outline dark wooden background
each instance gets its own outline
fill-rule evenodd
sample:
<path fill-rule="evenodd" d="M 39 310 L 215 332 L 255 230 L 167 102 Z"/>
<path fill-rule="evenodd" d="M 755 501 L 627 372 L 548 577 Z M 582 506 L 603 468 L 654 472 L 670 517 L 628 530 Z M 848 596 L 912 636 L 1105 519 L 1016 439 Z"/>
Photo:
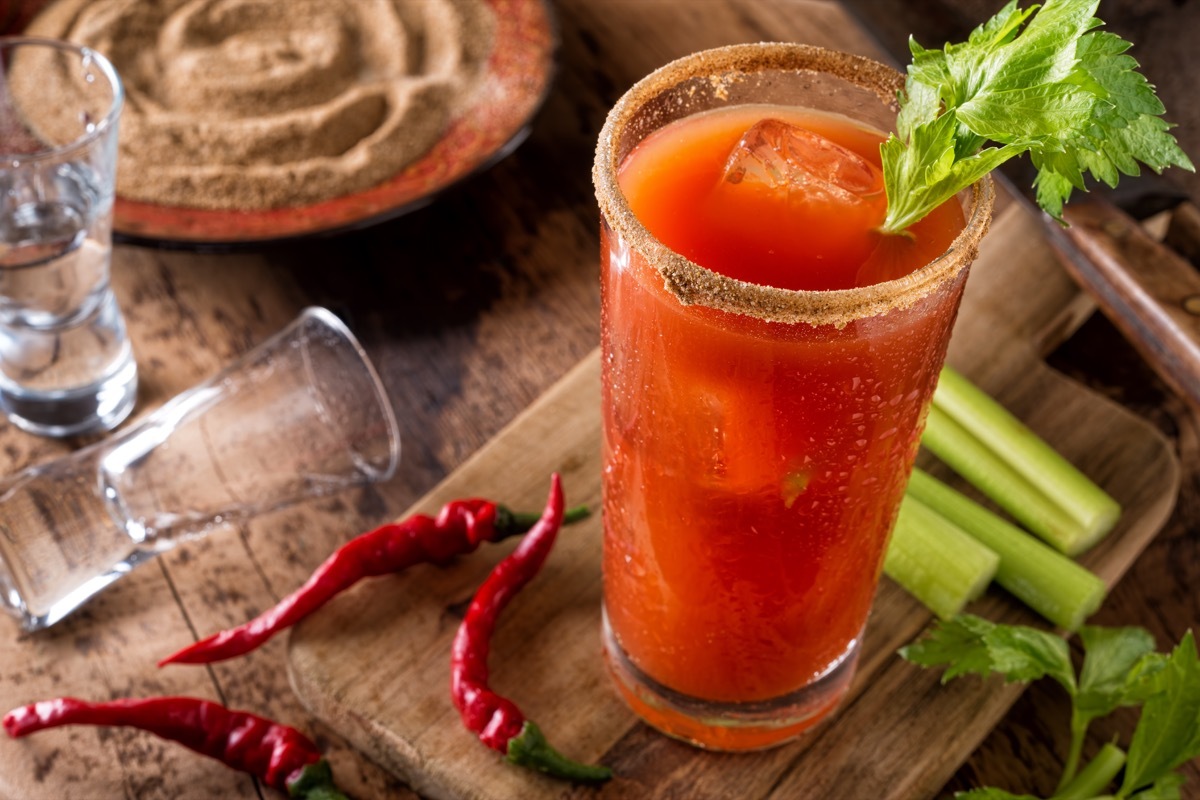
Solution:
<path fill-rule="evenodd" d="M 342 316 L 360 336 L 383 376 L 401 422 L 404 454 L 396 477 L 385 484 L 281 512 L 187 545 L 139 570 L 78 615 L 43 635 L 19 637 L 15 656 L 0 662 L 0 699 L 12 706 L 54 693 L 94 697 L 174 693 L 198 694 L 281 719 L 315 735 L 330 755 L 341 782 L 356 798 L 415 797 L 410 791 L 353 751 L 295 701 L 283 669 L 283 636 L 249 658 L 204 669 L 154 670 L 153 661 L 196 637 L 253 616 L 295 587 L 340 541 L 403 512 L 598 344 L 598 220 L 589 176 L 595 138 L 608 108 L 633 81 L 673 58 L 703 48 L 744 41 L 795 40 L 877 52 L 836 3 L 813 0 L 555 0 L 562 42 L 556 84 L 527 141 L 515 154 L 417 213 L 358 233 L 247 252 L 199 253 L 120 246 L 114 256 L 114 279 L 144 375 L 138 414 L 200 380 L 283 325 L 304 305 L 320 303 Z M 1197 620 L 1200 562 L 1194 530 L 1200 521 L 1200 441 L 1195 416 L 1166 390 L 1102 317 L 1096 316 L 1052 356 L 1052 365 L 1153 421 L 1177 446 L 1184 477 L 1177 508 L 1166 528 L 1111 595 L 1097 622 L 1144 625 L 1167 647 Z M 63 746 L 32 761 L 21 745 L 0 742 L 0 799 L 276 797 L 275 793 L 190 754 L 136 734 L 78 731 Z M 1034 686 L 954 778 L 946 792 L 987 783 L 1036 794 L 1050 794 L 1066 748 L 1066 699 L 1049 686 Z M 9 471 L 59 455 L 82 442 L 57 443 L 34 438 L 0 422 L 0 469 Z M 933 15 L 969 7 L 965 2 L 878 0 L 874 14 L 895 15 L 907 7 Z M 1092 746 L 1121 729 L 1127 738 L 1132 717 L 1096 724 Z M 17 626 L 0 619 L 0 636 L 18 638 Z M 1195 792 L 1200 772 L 1189 766 Z"/>

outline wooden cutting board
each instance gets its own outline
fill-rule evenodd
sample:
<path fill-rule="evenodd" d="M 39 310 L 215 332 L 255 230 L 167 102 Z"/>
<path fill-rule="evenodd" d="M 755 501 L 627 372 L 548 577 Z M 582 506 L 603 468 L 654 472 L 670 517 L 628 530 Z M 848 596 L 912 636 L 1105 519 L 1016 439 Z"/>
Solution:
<path fill-rule="evenodd" d="M 515 700 L 561 750 L 576 759 L 613 765 L 618 777 L 600 789 L 575 788 L 508 765 L 464 731 L 448 695 L 449 648 L 462 611 L 486 574 L 514 545 L 491 546 L 445 569 L 425 567 L 357 586 L 294 631 L 288 648 L 292 686 L 309 708 L 370 756 L 430 797 L 479 800 L 564 797 L 635 798 L 916 798 L 932 796 L 1005 713 L 1022 688 L 968 678 L 940 687 L 937 673 L 919 670 L 893 654 L 927 625 L 930 615 L 886 578 L 877 595 L 855 684 L 837 716 L 803 740 L 766 752 L 736 755 L 706 753 L 664 737 L 636 721 L 610 687 L 602 662 L 600 638 L 600 519 L 565 528 L 544 570 L 503 616 L 491 657 L 494 688 Z M 1167 519 L 1178 488 L 1178 466 L 1166 441 L 1144 421 L 1048 369 L 1040 355 L 1065 337 L 1093 310 L 1041 242 L 1037 222 L 1014 209 L 997 221 L 973 270 L 951 346 L 950 361 L 998 398 L 1115 496 L 1126 510 L 1117 531 L 1083 560 L 1112 585 Z M 598 505 L 600 497 L 599 357 L 595 353 L 411 510 L 433 512 L 443 501 L 470 495 L 491 497 L 514 507 L 541 509 L 552 470 L 563 474 L 569 504 Z M 997 588 L 970 609 L 995 620 L 1033 622 L 1032 617 Z"/>

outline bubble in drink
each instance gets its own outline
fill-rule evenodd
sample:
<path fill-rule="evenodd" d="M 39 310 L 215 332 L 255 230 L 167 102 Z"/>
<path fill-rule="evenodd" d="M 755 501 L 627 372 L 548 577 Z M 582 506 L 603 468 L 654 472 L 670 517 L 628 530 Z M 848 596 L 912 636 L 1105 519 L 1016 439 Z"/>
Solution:
<path fill-rule="evenodd" d="M 755 184 L 774 190 L 786 190 L 793 201 L 818 200 L 826 203 L 835 202 L 856 206 L 877 199 L 883 191 L 883 179 L 881 171 L 854 152 L 820 135 L 776 119 L 769 118 L 760 121 L 746 131 L 729 156 L 723 174 L 725 181 L 734 184 Z"/>

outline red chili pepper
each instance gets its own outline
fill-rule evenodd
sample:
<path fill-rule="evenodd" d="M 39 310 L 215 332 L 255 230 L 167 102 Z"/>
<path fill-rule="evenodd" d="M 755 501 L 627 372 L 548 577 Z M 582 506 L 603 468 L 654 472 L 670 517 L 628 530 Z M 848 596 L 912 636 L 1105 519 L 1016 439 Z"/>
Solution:
<path fill-rule="evenodd" d="M 484 541 L 494 542 L 526 532 L 535 521 L 532 515 L 513 512 L 492 502 L 480 499 L 466 499 L 445 504 L 435 519 L 425 515 L 414 515 L 402 521 L 385 525 L 354 538 L 338 549 L 317 569 L 303 586 L 272 608 L 245 624 L 219 632 L 182 649 L 159 662 L 159 667 L 174 663 L 204 664 L 233 658 L 254 650 L 280 631 L 292 626 L 317 610 L 335 596 L 365 578 L 394 573 L 421 563 L 446 564 L 456 556 L 473 552 Z M 569 512 L 571 522 L 588 514 L 587 508 L 576 508 Z"/>
<path fill-rule="evenodd" d="M 536 724 L 528 720 L 513 702 L 494 693 L 488 686 L 489 673 L 487 664 L 491 638 L 499 615 L 516 594 L 538 573 L 547 558 L 563 521 L 563 498 L 560 477 L 555 473 L 546 507 L 541 517 L 518 547 L 495 567 L 475 595 L 458 630 L 453 644 L 451 668 L 451 695 L 466 727 L 487 746 L 505 754 L 510 762 L 558 777 L 580 782 L 598 782 L 608 780 L 612 774 L 608 767 L 587 765 L 569 759 L 552 748 Z"/>
<path fill-rule="evenodd" d="M 289 796 L 323 800 L 347 800 L 333 784 L 330 768 L 313 742 L 297 730 L 246 712 L 233 711 L 213 702 L 191 697 L 134 698 L 97 703 L 67 697 L 44 701 L 10 711 L 1 721 L 5 730 L 13 739 L 45 729 L 68 725 L 125 726 L 147 731 L 220 761 L 229 767 L 251 774 L 270 787 L 287 792 Z"/>

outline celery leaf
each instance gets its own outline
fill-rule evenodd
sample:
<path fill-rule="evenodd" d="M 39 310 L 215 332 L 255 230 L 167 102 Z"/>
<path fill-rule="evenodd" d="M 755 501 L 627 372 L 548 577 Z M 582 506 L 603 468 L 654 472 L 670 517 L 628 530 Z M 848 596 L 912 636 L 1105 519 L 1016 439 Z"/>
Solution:
<path fill-rule="evenodd" d="M 994 627 L 994 624 L 973 615 L 961 614 L 953 619 L 941 621 L 924 639 L 905 646 L 899 651 L 901 656 L 910 662 L 923 666 L 946 666 L 941 680 L 943 684 L 956 677 L 966 674 L 988 675 L 991 671 L 991 660 L 984 639 L 986 633 Z"/>
<path fill-rule="evenodd" d="M 1079 675 L 1079 689 L 1075 699 L 1075 708 L 1084 718 L 1089 719 L 1105 716 L 1120 706 L 1135 704 L 1142 701 L 1140 687 L 1146 682 L 1147 668 L 1138 662 L 1145 662 L 1147 666 L 1155 662 L 1154 639 L 1147 630 L 1136 627 L 1122 627 L 1116 628 L 1085 626 L 1079 632 L 1085 654 Z"/>
<path fill-rule="evenodd" d="M 905 660 L 924 666 L 945 666 L 942 683 L 965 674 L 977 674 L 985 677 L 992 673 L 1000 673 L 1007 681 L 1026 682 L 1045 677 L 1053 678 L 1073 696 L 1076 691 L 1076 682 L 1067 644 L 1061 637 L 1028 626 L 998 625 L 973 615 L 961 614 L 953 619 L 941 622 L 926 638 L 909 645 L 900 651 Z"/>
<path fill-rule="evenodd" d="M 1009 158 L 1028 153 L 1038 171 L 1034 184 L 1038 205 L 1058 220 L 1072 191 L 1085 189 L 1085 175 L 1115 186 L 1121 174 L 1136 176 L 1142 164 L 1157 172 L 1171 166 L 1195 170 L 1161 118 L 1164 108 L 1128 51 L 1131 44 L 1115 34 L 1096 30 L 1102 23 L 1094 17 L 1099 0 L 1054 0 L 1022 10 L 1011 0 L 996 16 L 973 31 L 966 42 L 929 50 L 910 40 L 913 61 L 908 70 L 896 132 L 881 147 L 888 211 L 882 230 L 899 233 Z"/>
<path fill-rule="evenodd" d="M 1181 788 L 1186 781 L 1185 777 L 1178 773 L 1170 773 L 1161 777 L 1148 787 L 1139 791 L 1135 794 L 1130 796 L 1132 800 L 1182 800 Z"/>
<path fill-rule="evenodd" d="M 1127 797 L 1147 787 L 1153 787 L 1179 766 L 1200 755 L 1200 661 L 1193 636 L 1190 630 L 1166 660 L 1162 669 L 1149 678 L 1154 691 L 1146 700 L 1129 748 L 1124 777 L 1119 796 Z"/>
<path fill-rule="evenodd" d="M 957 675 L 1001 673 L 1010 680 L 1029 680 L 1050 676 L 1066 688 L 1072 699 L 1072 743 L 1056 798 L 1107 800 L 1181 800 L 1185 776 L 1175 770 L 1200 755 L 1200 656 L 1191 630 L 1170 654 L 1156 653 L 1152 636 L 1140 627 L 1108 628 L 1085 626 L 1080 632 L 1084 655 L 1077 682 L 1065 639 L 1027 626 L 999 624 L 965 614 L 948 621 L 939 621 L 924 638 L 899 651 L 903 657 L 922 666 L 944 666 L 943 683 Z M 1110 742 L 1085 769 L 1076 771 L 1088 721 L 1121 707 L 1141 705 L 1141 714 L 1126 755 Z M 956 800 L 1037 800 L 988 786 L 955 795 Z M 1123 765 L 1124 772 L 1119 790 L 1110 795 L 1105 790 Z M 1117 754 L 1117 760 L 1102 756 L 1105 749 Z"/>

